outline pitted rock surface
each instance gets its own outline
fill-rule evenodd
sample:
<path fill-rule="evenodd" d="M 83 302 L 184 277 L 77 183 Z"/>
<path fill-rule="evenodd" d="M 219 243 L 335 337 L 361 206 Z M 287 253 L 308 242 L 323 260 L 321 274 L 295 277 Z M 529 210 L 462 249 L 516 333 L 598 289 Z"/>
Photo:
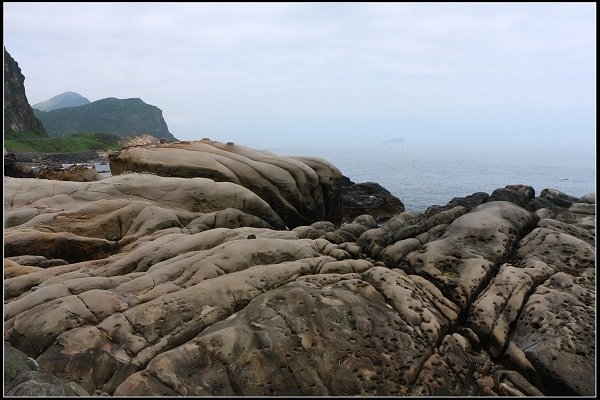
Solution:
<path fill-rule="evenodd" d="M 328 221 L 309 221 L 287 231 L 285 218 L 252 190 L 229 182 L 139 174 L 124 174 L 92 183 L 5 178 L 4 338 L 8 343 L 37 361 L 40 370 L 22 382 L 39 382 L 43 394 L 116 395 L 349 395 L 507 395 L 521 396 L 595 394 L 595 327 L 595 211 L 591 214 L 591 194 L 565 207 L 538 208 L 533 213 L 517 205 L 524 199 L 485 202 L 489 196 L 481 193 L 427 213 L 401 212 L 379 227 L 372 215 L 360 215 L 350 224 L 340 226 Z M 277 174 L 270 166 L 251 167 L 239 160 L 256 156 L 240 146 L 202 141 L 224 153 L 236 152 L 235 177 L 242 171 L 269 171 L 269 180 L 288 170 L 309 208 L 316 192 L 335 202 L 335 173 L 319 159 L 275 160 Z M 526 185 L 503 188 L 530 196 Z M 56 384 L 52 392 L 43 392 L 48 377 Z M 28 383 L 13 394 L 32 394 Z M 265 182 L 257 178 L 254 190 Z M 284 178 L 279 188 L 289 187 Z M 303 178 L 306 167 L 313 171 Z"/>
<path fill-rule="evenodd" d="M 493 275 L 498 262 L 511 251 L 520 236 L 534 221 L 533 215 L 526 210 L 512 203 L 501 201 L 484 203 L 458 218 L 450 224 L 441 238 L 427 243 L 421 250 L 414 251 L 406 256 L 406 262 L 401 267 L 411 273 L 420 275 L 435 283 L 451 300 L 465 310 L 482 285 Z"/>
<path fill-rule="evenodd" d="M 245 309 L 214 325 L 186 344 L 155 358 L 145 370 L 133 375 L 117 388 L 114 395 L 149 394 L 144 388 L 165 387 L 158 392 L 182 395 L 397 395 L 406 394 L 405 387 L 415 378 L 418 367 L 430 350 L 431 341 L 426 332 L 414 332 L 370 284 L 358 279 L 343 279 L 334 283 L 322 285 L 315 282 L 302 281 L 290 284 L 253 299 Z"/>
<path fill-rule="evenodd" d="M 543 383 L 545 392 L 552 395 L 565 394 L 589 396 L 595 394 L 595 378 L 590 375 L 595 369 L 595 358 L 596 354 L 595 341 L 595 269 L 591 268 L 580 272 L 575 276 L 559 271 L 537 288 L 535 292 L 528 300 L 521 314 L 511 339 L 532 364 Z"/>

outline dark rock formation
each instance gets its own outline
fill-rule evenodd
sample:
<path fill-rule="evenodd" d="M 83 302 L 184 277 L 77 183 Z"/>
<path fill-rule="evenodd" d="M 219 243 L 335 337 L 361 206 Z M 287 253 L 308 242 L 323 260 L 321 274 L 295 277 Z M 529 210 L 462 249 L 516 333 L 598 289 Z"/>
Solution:
<path fill-rule="evenodd" d="M 531 186 L 523 185 L 509 185 L 504 188 L 500 188 L 495 190 L 491 195 L 487 201 L 509 201 L 514 203 L 522 207 L 526 207 L 529 201 L 535 197 L 535 190 Z"/>
<path fill-rule="evenodd" d="M 24 77 L 17 63 L 4 48 L 4 135 L 8 135 L 12 138 L 16 138 L 23 134 L 29 138 L 34 137 L 45 137 L 47 136 L 41 121 L 36 118 L 25 94 Z"/>
<path fill-rule="evenodd" d="M 435 205 L 431 206 L 425 211 L 425 215 L 429 217 L 430 216 L 439 212 L 451 209 L 457 206 L 463 207 L 468 211 L 469 211 L 481 204 L 485 203 L 490 198 L 489 194 L 482 192 L 477 192 L 472 194 L 465 197 L 460 197 L 454 198 L 448 203 L 444 206 Z"/>
<path fill-rule="evenodd" d="M 548 208 L 554 211 L 561 211 L 567 209 L 574 204 L 579 202 L 578 198 L 566 194 L 557 190 L 551 189 L 544 189 L 540 194 L 540 196 L 532 199 L 526 206 L 526 208 L 532 211 L 543 208 Z"/>
<path fill-rule="evenodd" d="M 4 341 L 4 395 L 9 396 L 34 397 L 41 396 L 47 397 L 68 396 L 89 396 L 80 386 L 72 382 L 66 382 L 55 376 L 41 370 L 35 361 L 22 352 L 16 349 L 8 343 Z"/>
<path fill-rule="evenodd" d="M 404 204 L 387 190 L 377 183 L 370 182 L 355 184 L 347 186 L 342 186 L 342 207 L 343 221 L 351 221 L 360 215 L 368 214 L 374 217 L 377 222 L 383 222 L 400 213 L 405 210 Z"/>
<path fill-rule="evenodd" d="M 26 163 L 18 162 L 16 161 L 16 157 L 14 153 L 9 153 L 4 150 L 4 176 L 24 178 L 31 178 L 36 176 L 36 172 L 33 170 L 32 166 Z"/>

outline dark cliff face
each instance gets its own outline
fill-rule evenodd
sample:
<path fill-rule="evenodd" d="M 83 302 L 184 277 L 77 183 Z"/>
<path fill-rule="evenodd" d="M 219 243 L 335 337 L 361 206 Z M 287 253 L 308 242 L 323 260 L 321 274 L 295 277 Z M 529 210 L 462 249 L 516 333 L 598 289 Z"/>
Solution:
<path fill-rule="evenodd" d="M 4 128 L 5 134 L 15 134 L 27 132 L 36 136 L 46 136 L 46 133 L 40 120 L 36 118 L 25 94 L 24 77 L 17 63 L 4 48 Z"/>

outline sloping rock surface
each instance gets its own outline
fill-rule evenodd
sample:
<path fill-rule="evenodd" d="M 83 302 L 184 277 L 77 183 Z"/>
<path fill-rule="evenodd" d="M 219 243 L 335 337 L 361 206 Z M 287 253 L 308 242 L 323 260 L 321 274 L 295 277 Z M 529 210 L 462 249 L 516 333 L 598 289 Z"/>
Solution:
<path fill-rule="evenodd" d="M 196 177 L 204 177 L 220 182 L 231 182 L 246 187 L 267 202 L 272 208 L 285 222 L 290 229 L 302 225 L 307 225 L 324 219 L 338 224 L 341 219 L 341 172 L 324 159 L 296 157 L 283 157 L 264 151 L 260 151 L 233 144 L 228 144 L 207 140 L 191 142 L 177 142 L 125 148 L 118 154 L 110 157 L 110 166 L 113 176 L 127 171 L 148 172 L 162 176 L 191 178 Z"/>

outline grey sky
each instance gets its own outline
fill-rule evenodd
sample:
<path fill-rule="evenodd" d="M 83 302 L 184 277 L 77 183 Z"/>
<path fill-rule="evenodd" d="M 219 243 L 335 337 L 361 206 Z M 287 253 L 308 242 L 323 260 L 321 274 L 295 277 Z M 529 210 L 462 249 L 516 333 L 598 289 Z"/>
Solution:
<path fill-rule="evenodd" d="M 595 141 L 596 63 L 596 3 L 495 3 L 374 3 L 252 3 L 4 3 L 4 45 L 23 71 L 28 99 L 32 105 L 66 91 L 75 91 L 93 101 L 106 97 L 139 98 L 161 109 L 171 132 L 180 139 L 199 139 L 204 137 L 250 145 L 260 145 L 380 142 L 396 136 L 410 142 L 432 141 L 443 143 L 522 141 L 537 143 L 573 142 L 592 147 Z"/>

